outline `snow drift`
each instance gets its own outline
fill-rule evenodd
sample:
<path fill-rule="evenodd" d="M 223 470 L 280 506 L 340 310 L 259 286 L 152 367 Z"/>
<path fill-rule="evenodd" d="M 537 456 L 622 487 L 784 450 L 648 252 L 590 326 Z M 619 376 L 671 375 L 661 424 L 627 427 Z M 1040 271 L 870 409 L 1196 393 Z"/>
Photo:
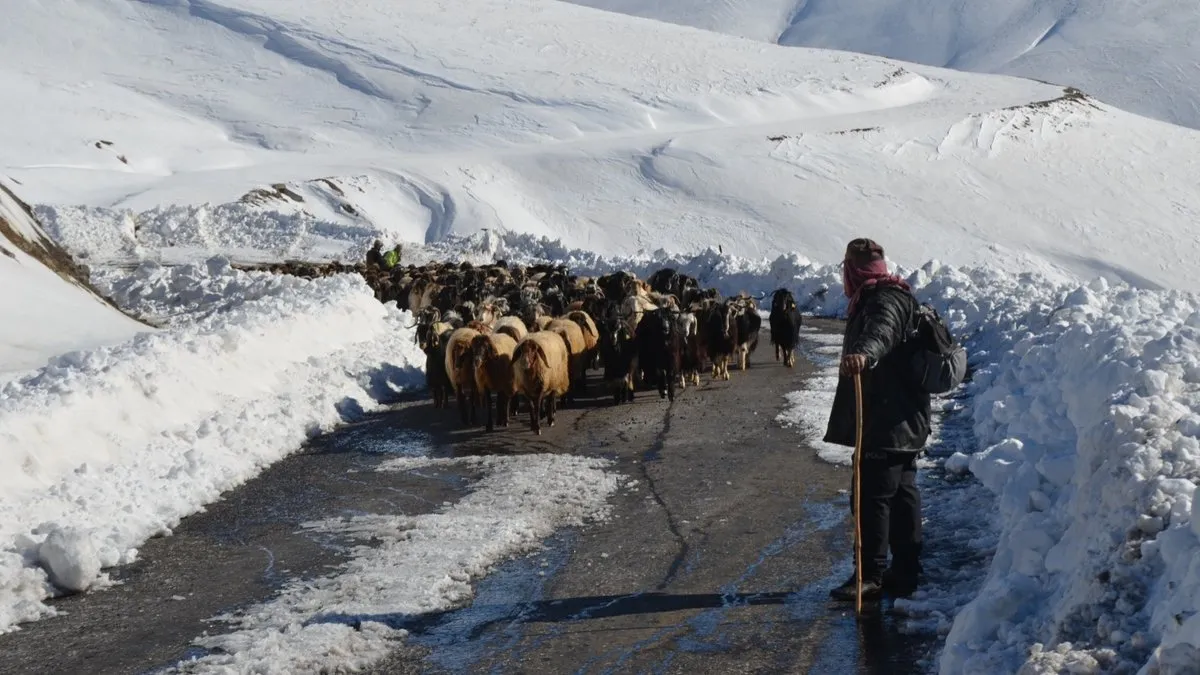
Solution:
<path fill-rule="evenodd" d="M 41 601 L 54 592 L 48 581 L 65 590 L 81 590 L 104 582 L 100 569 L 134 560 L 142 540 L 168 532 L 179 520 L 299 447 L 308 435 L 326 429 L 352 414 L 372 409 L 420 380 L 420 362 L 404 313 L 380 304 L 359 277 L 346 275 L 311 281 L 247 276 L 230 269 L 226 261 L 211 261 L 198 285 L 223 290 L 166 330 L 142 334 L 119 345 L 62 354 L 40 370 L 0 388 L 0 631 L 51 612 Z M 176 286 L 147 284 L 163 302 Z M 195 292 L 196 270 L 191 270 L 187 293 Z M 141 275 L 152 279 L 156 270 L 143 268 Z"/>
<path fill-rule="evenodd" d="M 120 341 L 149 328 L 128 318 L 99 295 L 65 252 L 40 226 L 28 207 L 4 184 L 0 182 L 0 285 L 3 289 L 0 302 L 0 378 L 42 365 L 48 357 L 73 349 L 88 348 Z"/>

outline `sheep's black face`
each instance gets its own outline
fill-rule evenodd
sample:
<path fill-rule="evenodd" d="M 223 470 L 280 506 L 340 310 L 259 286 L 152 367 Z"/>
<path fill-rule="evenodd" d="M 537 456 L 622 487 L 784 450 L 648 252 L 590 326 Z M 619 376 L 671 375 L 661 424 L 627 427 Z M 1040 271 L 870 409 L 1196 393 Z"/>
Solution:
<path fill-rule="evenodd" d="M 663 337 L 664 341 L 669 341 L 672 335 L 673 327 L 670 313 L 663 311 L 659 311 L 657 319 L 658 328 L 661 336 Z"/>

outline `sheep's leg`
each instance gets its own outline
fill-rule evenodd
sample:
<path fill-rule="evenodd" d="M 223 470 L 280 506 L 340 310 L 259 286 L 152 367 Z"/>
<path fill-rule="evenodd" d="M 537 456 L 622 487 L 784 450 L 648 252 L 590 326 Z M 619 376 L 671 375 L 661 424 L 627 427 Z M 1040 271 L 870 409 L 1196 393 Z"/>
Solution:
<path fill-rule="evenodd" d="M 501 392 L 497 392 L 496 408 L 500 426 L 507 428 L 509 421 L 509 396 Z"/>
<path fill-rule="evenodd" d="M 675 389 L 676 379 L 675 374 L 672 369 L 668 368 L 666 373 L 667 389 L 667 396 L 669 401 L 673 403 L 675 398 Z"/>
<path fill-rule="evenodd" d="M 457 397 L 462 423 L 465 426 L 469 424 L 468 404 L 466 392 L 460 387 L 457 391 Z"/>
<path fill-rule="evenodd" d="M 494 426 L 492 402 L 492 392 L 488 389 L 484 389 L 482 393 L 483 404 L 486 409 L 486 430 L 490 432 L 494 430 Z M 498 398 L 497 405 L 500 402 Z"/>
<path fill-rule="evenodd" d="M 553 427 L 555 426 L 555 418 L 557 398 L 555 394 L 551 392 L 548 397 L 547 406 L 548 426 Z"/>
<path fill-rule="evenodd" d="M 780 356 L 781 348 L 779 344 L 775 344 L 774 347 L 775 354 L 775 358 L 778 362 L 780 360 Z M 786 350 L 785 352 L 785 364 L 786 362 Z"/>
<path fill-rule="evenodd" d="M 534 433 L 541 436 L 540 415 L 542 404 L 542 396 L 539 395 L 535 397 L 530 397 L 530 408 L 531 428 Z"/>

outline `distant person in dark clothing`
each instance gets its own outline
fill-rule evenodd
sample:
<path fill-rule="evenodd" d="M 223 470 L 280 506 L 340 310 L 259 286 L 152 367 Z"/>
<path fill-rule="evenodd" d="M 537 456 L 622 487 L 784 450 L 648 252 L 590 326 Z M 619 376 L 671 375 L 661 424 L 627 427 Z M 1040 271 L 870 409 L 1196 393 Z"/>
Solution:
<path fill-rule="evenodd" d="M 856 445 L 856 408 L 853 375 L 862 374 L 864 409 L 864 438 L 861 465 L 861 517 L 863 598 L 878 598 L 884 591 L 899 596 L 910 595 L 919 583 L 922 534 L 919 491 L 916 485 L 916 460 L 930 433 L 930 396 L 914 380 L 909 369 L 910 347 L 904 343 L 915 328 L 918 304 L 905 280 L 889 273 L 881 245 L 866 238 L 850 241 L 843 262 L 844 292 L 851 302 L 843 342 L 840 376 L 824 441 L 851 447 Z M 830 594 L 838 600 L 855 600 L 855 575 Z M 888 569 L 889 545 L 893 562 Z"/>
<path fill-rule="evenodd" d="M 368 266 L 383 267 L 383 258 L 382 249 L 383 243 L 379 240 L 375 240 L 371 249 L 367 252 L 365 261 Z"/>

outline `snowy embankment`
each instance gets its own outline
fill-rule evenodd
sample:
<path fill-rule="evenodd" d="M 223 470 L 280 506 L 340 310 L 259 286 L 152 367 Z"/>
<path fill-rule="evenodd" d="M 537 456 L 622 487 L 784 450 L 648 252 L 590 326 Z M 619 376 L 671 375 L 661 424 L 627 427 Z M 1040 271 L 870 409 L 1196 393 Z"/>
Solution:
<path fill-rule="evenodd" d="M 132 320 L 105 301 L 88 285 L 86 276 L 40 225 L 27 205 L 14 194 L 5 182 L 0 183 L 0 318 L 0 382 L 40 366 L 50 357 L 70 350 L 91 348 L 124 340 L 150 328 Z"/>
<path fill-rule="evenodd" d="M 145 267 L 123 286 L 128 297 L 140 299 L 130 309 L 189 306 L 190 313 L 174 317 L 170 327 L 112 346 L 63 354 L 27 377 L 8 383 L 0 393 L 0 631 L 53 612 L 43 601 L 59 588 L 78 590 L 106 584 L 101 568 L 131 562 L 145 539 L 168 532 L 177 522 L 301 446 L 306 437 L 393 398 L 402 388 L 421 383 L 420 362 L 404 313 L 380 304 L 360 278 L 348 275 L 315 280 L 245 275 L 216 260 L 204 267 L 166 272 Z M 184 284 L 171 284 L 171 274 L 191 274 Z"/>

